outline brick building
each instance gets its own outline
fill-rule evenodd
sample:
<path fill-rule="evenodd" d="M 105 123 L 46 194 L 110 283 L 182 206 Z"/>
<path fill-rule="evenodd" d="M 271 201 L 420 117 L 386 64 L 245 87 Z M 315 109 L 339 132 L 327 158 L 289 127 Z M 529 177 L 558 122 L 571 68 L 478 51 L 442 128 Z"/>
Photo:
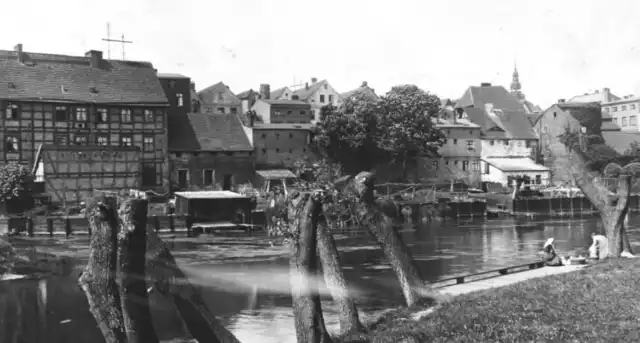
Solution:
<path fill-rule="evenodd" d="M 309 153 L 309 146 L 311 139 L 311 124 L 297 123 L 299 124 L 287 123 L 269 124 L 255 123 L 249 130 L 252 134 L 256 157 L 256 169 L 283 168 L 292 168 L 295 162 L 301 159 Z"/>
<path fill-rule="evenodd" d="M 39 179 L 54 202 L 77 202 L 89 197 L 94 189 L 149 188 L 162 188 L 164 184 L 166 147 L 165 115 L 168 103 L 151 62 L 105 60 L 100 51 L 90 50 L 83 57 L 26 52 L 19 43 L 13 51 L 0 50 L 0 111 L 3 115 L 0 120 L 0 138 L 5 143 L 0 146 L 0 158 L 5 162 L 14 161 L 33 167 Z"/>
<path fill-rule="evenodd" d="M 251 109 L 256 113 L 258 120 L 264 124 L 289 123 L 310 123 L 313 118 L 311 111 L 311 107 L 309 104 L 299 100 L 293 100 L 281 99 L 275 100 L 271 99 L 270 85 L 264 83 L 261 87 L 260 97 L 255 102 Z"/>

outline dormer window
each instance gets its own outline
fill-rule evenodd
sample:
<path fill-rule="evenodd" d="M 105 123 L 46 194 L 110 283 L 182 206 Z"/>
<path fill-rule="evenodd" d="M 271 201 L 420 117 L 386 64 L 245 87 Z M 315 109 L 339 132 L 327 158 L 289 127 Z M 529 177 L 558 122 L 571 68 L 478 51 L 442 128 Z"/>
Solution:
<path fill-rule="evenodd" d="M 6 113 L 6 119 L 9 120 L 17 120 L 19 115 L 19 108 L 17 104 L 10 104 L 7 106 Z"/>

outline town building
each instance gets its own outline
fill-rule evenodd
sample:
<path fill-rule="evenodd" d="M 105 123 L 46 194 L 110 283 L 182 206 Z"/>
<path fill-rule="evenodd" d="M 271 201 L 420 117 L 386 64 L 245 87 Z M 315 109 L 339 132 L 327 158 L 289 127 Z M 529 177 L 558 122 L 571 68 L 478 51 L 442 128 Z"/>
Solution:
<path fill-rule="evenodd" d="M 357 95 L 361 95 L 371 100 L 375 101 L 379 99 L 379 96 L 376 94 L 374 89 L 368 86 L 368 81 L 363 81 L 360 87 L 357 88 L 350 91 L 346 92 L 340 94 L 341 98 L 345 101 L 350 98 Z"/>
<path fill-rule="evenodd" d="M 527 176 L 537 184 L 548 184 L 550 176 L 548 168 L 535 162 L 538 139 L 521 101 L 501 86 L 494 86 L 484 82 L 480 87 L 471 86 L 457 102 L 455 111 L 458 120 L 465 119 L 480 126 L 481 132 L 480 150 L 481 158 L 481 180 L 485 182 L 498 183 L 504 185 L 512 185 L 515 178 L 522 176 Z"/>
<path fill-rule="evenodd" d="M 170 106 L 168 110 L 168 115 L 192 113 L 192 108 L 198 107 L 199 103 L 199 99 L 193 90 L 195 89 L 195 85 L 189 77 L 180 74 L 172 73 L 158 73 L 157 76 L 162 86 L 164 92 L 167 97 Z"/>
<path fill-rule="evenodd" d="M 252 127 L 247 127 L 247 131 L 252 135 L 252 142 L 255 150 L 256 158 L 256 169 L 260 170 L 278 168 L 293 168 L 295 163 L 310 155 L 309 147 L 312 138 L 311 134 L 312 124 L 306 123 L 273 123 L 269 124 L 259 123 L 254 123 Z"/>
<path fill-rule="evenodd" d="M 275 90 L 270 93 L 270 99 L 275 100 L 291 100 L 294 93 L 293 92 L 290 88 L 285 86 Z"/>
<path fill-rule="evenodd" d="M 229 87 L 222 82 L 219 82 L 198 92 L 197 92 L 202 108 L 202 112 L 208 114 L 223 114 L 225 113 L 242 114 L 242 101 L 231 91 Z"/>
<path fill-rule="evenodd" d="M 169 153 L 170 179 L 173 191 L 182 190 L 193 190 L 214 189 L 231 190 L 235 186 L 253 181 L 255 176 L 255 158 L 252 145 L 246 133 L 240 120 L 236 114 L 230 113 L 213 115 L 204 113 L 191 113 L 183 115 L 169 116 Z"/>
<path fill-rule="evenodd" d="M 638 117 L 640 114 L 640 97 L 629 95 L 614 101 L 601 103 L 603 115 L 611 116 L 613 122 L 624 132 L 640 132 L 640 126 L 638 123 Z"/>
<path fill-rule="evenodd" d="M 609 88 L 604 88 L 601 90 L 596 90 L 592 92 L 586 92 L 586 93 L 569 98 L 566 102 L 569 103 L 599 103 L 597 104 L 609 103 L 617 101 L 621 99 L 620 97 L 612 93 Z"/>
<path fill-rule="evenodd" d="M 274 100 L 270 99 L 271 93 L 269 90 L 269 85 L 263 84 L 261 87 L 261 93 L 259 98 L 251 108 L 255 113 L 259 122 L 266 124 L 285 123 L 310 123 L 313 118 L 311 116 L 311 106 L 305 102 L 297 100 L 285 100 L 287 99 Z"/>
<path fill-rule="evenodd" d="M 342 104 L 342 100 L 340 94 L 331 86 L 327 80 L 318 81 L 316 77 L 311 79 L 311 84 L 307 83 L 301 88 L 294 91 L 292 96 L 292 100 L 299 100 L 310 104 L 313 118 L 316 122 L 320 120 L 321 112 L 321 108 L 327 105 L 338 107 Z"/>
<path fill-rule="evenodd" d="M 481 180 L 481 131 L 480 126 L 473 123 L 466 118 L 459 120 L 453 111 L 445 110 L 441 110 L 438 116 L 434 121 L 435 126 L 445 134 L 446 140 L 445 144 L 438 150 L 440 158 L 434 158 L 426 157 L 420 158 L 419 167 L 419 174 L 422 182 L 441 184 L 453 181 L 457 182 L 461 181 L 468 185 L 480 186 Z"/>
<path fill-rule="evenodd" d="M 251 89 L 248 90 L 240 93 L 236 95 L 238 99 L 242 102 L 242 113 L 246 113 L 255 103 L 260 97 L 260 93 Z"/>
<path fill-rule="evenodd" d="M 3 141 L 0 158 L 6 163 L 13 161 L 29 166 L 36 174 L 37 182 L 41 182 L 51 201 L 65 204 L 83 201 L 92 196 L 94 190 L 118 190 L 130 188 L 163 189 L 166 170 L 166 133 L 165 118 L 168 102 L 152 64 L 148 62 L 113 60 L 104 59 L 101 51 L 91 50 L 83 56 L 74 56 L 27 52 L 19 43 L 12 51 L 0 50 L 0 82 L 0 112 L 4 114 L 0 120 L 0 137 Z"/>

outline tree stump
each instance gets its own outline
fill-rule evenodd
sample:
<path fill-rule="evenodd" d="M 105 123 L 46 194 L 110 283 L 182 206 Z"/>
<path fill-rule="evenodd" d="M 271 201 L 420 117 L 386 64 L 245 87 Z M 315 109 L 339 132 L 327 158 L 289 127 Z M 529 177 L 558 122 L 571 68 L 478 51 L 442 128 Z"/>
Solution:
<path fill-rule="evenodd" d="M 146 231 L 147 223 L 148 201 L 141 199 L 130 199 L 121 204 L 118 212 L 120 223 L 120 230 L 118 234 L 118 258 L 119 268 L 117 281 L 119 289 L 126 335 L 129 343 L 154 343 L 159 341 L 153 326 L 147 293 L 145 268 L 146 262 L 146 246 L 147 236 Z"/>
<path fill-rule="evenodd" d="M 396 275 L 400 284 L 407 306 L 411 306 L 423 302 L 433 302 L 433 293 L 429 290 L 420 273 L 409 250 L 394 227 L 394 220 L 400 216 L 397 206 L 389 200 L 374 199 L 374 189 L 375 179 L 373 174 L 369 172 L 360 172 L 353 180 L 353 186 L 360 199 L 357 205 L 357 212 L 365 225 L 378 242 Z"/>
<path fill-rule="evenodd" d="M 316 279 L 318 275 L 317 246 L 317 231 L 318 219 L 322 210 L 318 194 L 303 194 L 299 193 L 294 195 L 288 205 L 290 231 L 293 235 L 293 240 L 291 244 L 290 277 L 294 319 L 298 343 L 327 343 L 333 342 L 325 327 Z"/>
<path fill-rule="evenodd" d="M 177 265 L 173 256 L 153 229 L 147 228 L 147 233 L 148 269 L 148 273 L 154 282 L 154 288 L 172 299 L 191 335 L 200 342 L 215 343 L 240 343 L 237 338 L 222 325 L 208 309 L 199 291 L 189 282 L 187 277 Z"/>
<path fill-rule="evenodd" d="M 87 213 L 92 230 L 89 259 L 87 265 L 78 281 L 80 286 L 86 294 L 90 311 L 93 315 L 107 343 L 120 343 L 127 342 L 118 288 L 114 279 L 117 271 L 117 237 L 118 223 L 116 211 L 116 198 L 103 196 L 95 199 L 89 206 Z"/>

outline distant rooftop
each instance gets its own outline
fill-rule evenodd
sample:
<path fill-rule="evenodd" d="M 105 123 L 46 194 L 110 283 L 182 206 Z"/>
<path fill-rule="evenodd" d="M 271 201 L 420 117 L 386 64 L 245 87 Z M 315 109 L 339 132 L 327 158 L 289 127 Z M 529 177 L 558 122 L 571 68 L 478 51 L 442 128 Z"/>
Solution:
<path fill-rule="evenodd" d="M 174 194 L 181 197 L 189 199 L 219 199 L 223 198 L 228 199 L 237 199 L 246 198 L 248 197 L 238 193 L 228 191 L 187 191 L 185 192 L 175 192 Z"/>
<path fill-rule="evenodd" d="M 181 74 L 175 73 L 159 73 L 157 74 L 158 78 L 165 78 L 182 79 L 190 79 L 190 78 Z"/>

